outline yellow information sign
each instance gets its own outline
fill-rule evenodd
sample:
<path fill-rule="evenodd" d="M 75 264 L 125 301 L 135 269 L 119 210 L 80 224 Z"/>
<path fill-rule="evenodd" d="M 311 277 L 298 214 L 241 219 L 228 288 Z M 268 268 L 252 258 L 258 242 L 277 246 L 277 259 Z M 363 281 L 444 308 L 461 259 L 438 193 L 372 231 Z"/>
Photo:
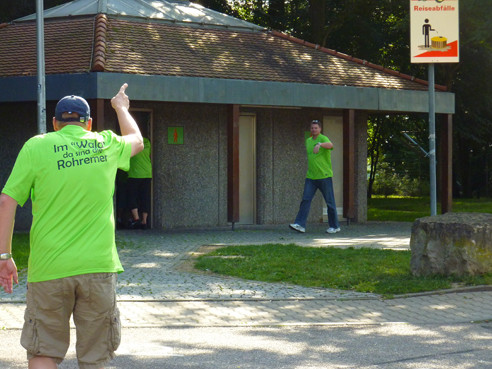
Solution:
<path fill-rule="evenodd" d="M 411 63 L 454 63 L 459 62 L 459 19 L 458 0 L 410 0 L 410 39 Z"/>

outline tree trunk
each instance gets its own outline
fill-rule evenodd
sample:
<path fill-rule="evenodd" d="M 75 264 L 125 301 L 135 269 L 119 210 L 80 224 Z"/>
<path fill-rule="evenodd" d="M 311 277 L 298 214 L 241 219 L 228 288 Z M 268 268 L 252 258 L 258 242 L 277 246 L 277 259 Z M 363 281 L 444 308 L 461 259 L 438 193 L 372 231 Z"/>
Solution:
<path fill-rule="evenodd" d="M 310 0 L 309 2 L 310 6 L 309 10 L 309 14 L 311 30 L 312 42 L 319 45 L 324 46 L 325 38 L 325 31 L 324 33 L 326 18 L 326 0 Z"/>
<path fill-rule="evenodd" d="M 279 30 L 283 30 L 285 21 L 285 0 L 270 0 L 269 5 L 268 13 L 270 26 L 274 29 Z"/>

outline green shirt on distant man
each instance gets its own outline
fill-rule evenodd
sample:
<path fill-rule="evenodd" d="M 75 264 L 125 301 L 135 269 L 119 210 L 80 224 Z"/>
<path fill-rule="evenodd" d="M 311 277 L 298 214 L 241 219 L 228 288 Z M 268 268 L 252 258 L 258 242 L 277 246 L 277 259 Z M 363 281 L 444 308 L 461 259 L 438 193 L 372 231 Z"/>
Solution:
<path fill-rule="evenodd" d="M 308 164 L 308 168 L 306 178 L 314 180 L 322 179 L 326 178 L 333 177 L 332 165 L 331 160 L 331 153 L 332 149 L 326 149 L 321 146 L 317 154 L 313 153 L 314 146 L 318 143 L 331 142 L 325 135 L 319 134 L 317 138 L 309 137 L 305 143 L 307 152 Z"/>
<path fill-rule="evenodd" d="M 151 145 L 150 140 L 144 137 L 143 140 L 144 144 L 144 148 L 141 152 L 134 156 L 130 160 L 130 168 L 128 172 L 128 178 L 152 178 L 152 166 L 150 157 L 151 151 Z"/>

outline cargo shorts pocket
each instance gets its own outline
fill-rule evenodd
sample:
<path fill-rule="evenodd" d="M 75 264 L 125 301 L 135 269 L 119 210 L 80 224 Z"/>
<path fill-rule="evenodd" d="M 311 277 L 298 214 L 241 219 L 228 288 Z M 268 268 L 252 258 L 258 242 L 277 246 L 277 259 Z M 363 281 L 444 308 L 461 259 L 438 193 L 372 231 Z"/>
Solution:
<path fill-rule="evenodd" d="M 111 322 L 110 320 L 109 338 L 110 348 L 113 352 L 117 350 L 121 342 L 121 327 L 120 314 L 118 309 L 116 308 L 114 312 L 110 317 Z"/>
<path fill-rule="evenodd" d="M 36 355 L 39 354 L 39 347 L 40 349 L 36 320 L 26 309 L 24 321 L 25 319 L 24 324 L 21 335 L 21 344 L 26 350 L 26 351 L 32 355 Z"/>
<path fill-rule="evenodd" d="M 89 282 L 90 290 L 90 302 L 92 311 L 97 314 L 106 314 L 115 308 L 116 300 L 115 290 L 116 286 L 116 275 L 113 273 L 92 274 Z"/>

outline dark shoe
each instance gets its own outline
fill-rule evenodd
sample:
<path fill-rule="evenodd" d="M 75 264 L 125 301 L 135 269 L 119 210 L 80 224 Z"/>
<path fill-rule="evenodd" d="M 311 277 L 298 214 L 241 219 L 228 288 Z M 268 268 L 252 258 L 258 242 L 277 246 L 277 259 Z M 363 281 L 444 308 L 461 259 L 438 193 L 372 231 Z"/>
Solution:
<path fill-rule="evenodd" d="M 139 229 L 141 228 L 141 224 L 140 220 L 130 220 L 128 227 L 130 229 Z"/>
<path fill-rule="evenodd" d="M 140 229 L 145 230 L 147 229 L 147 224 L 145 224 L 141 223 L 140 225 Z"/>

